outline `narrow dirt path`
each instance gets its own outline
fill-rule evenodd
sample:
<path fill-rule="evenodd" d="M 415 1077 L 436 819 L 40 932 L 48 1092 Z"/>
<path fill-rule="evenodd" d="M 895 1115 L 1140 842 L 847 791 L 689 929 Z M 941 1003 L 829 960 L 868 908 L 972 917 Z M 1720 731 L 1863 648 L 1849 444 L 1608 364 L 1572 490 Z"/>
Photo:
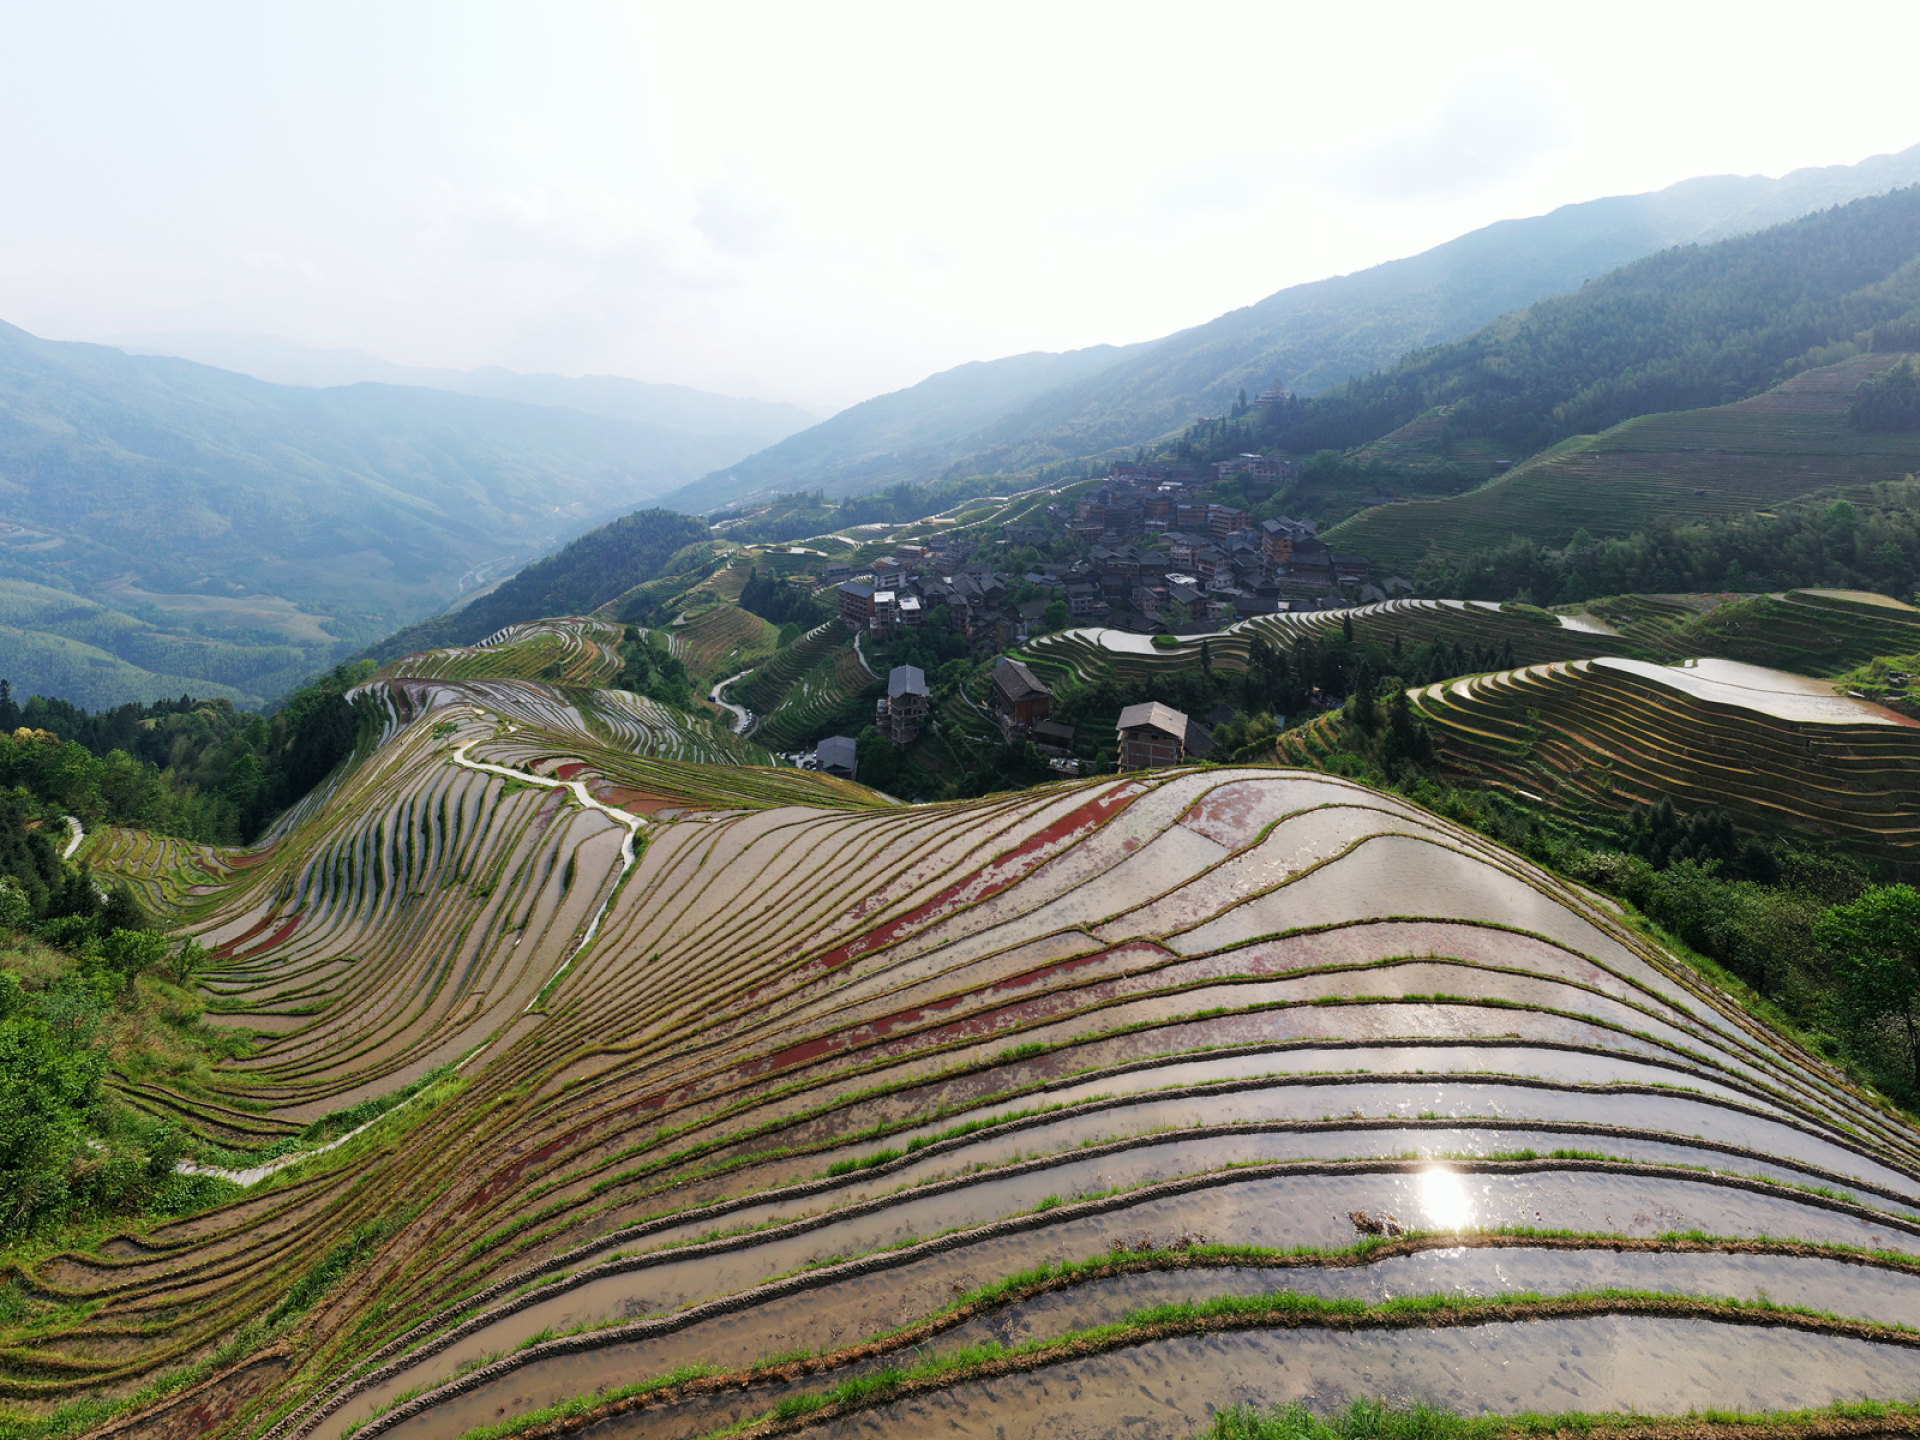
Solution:
<path fill-rule="evenodd" d="M 70 827 L 71 837 L 62 853 L 62 860 L 71 859 L 85 840 L 85 832 L 82 824 L 78 817 L 69 814 L 64 817 Z"/>
<path fill-rule="evenodd" d="M 623 880 L 637 860 L 635 840 L 644 819 L 600 802 L 588 793 L 583 782 L 536 775 L 469 759 L 466 753 L 473 741 L 460 745 L 449 758 L 458 766 L 538 786 L 569 789 L 583 807 L 603 813 L 621 824 L 626 832 L 622 845 L 620 874 L 609 890 L 578 943 L 563 958 L 554 973 L 521 1013 L 527 1013 L 592 941 Z M 336 1148 L 412 1102 L 413 1098 L 321 1146 L 303 1150 L 240 1171 L 182 1161 L 175 1168 L 181 1173 L 214 1175 L 248 1187 L 288 1166 Z M 457 1068 L 463 1068 L 492 1044 L 491 1036 L 460 1061 Z M 76 835 L 73 846 L 79 845 L 80 828 L 78 820 L 72 822 Z"/>
<path fill-rule="evenodd" d="M 563 958 L 553 974 L 522 1013 L 529 1012 L 542 996 L 593 940 L 624 879 L 638 859 L 635 842 L 639 829 L 646 823 L 643 818 L 601 802 L 588 793 L 584 782 L 537 775 L 469 759 L 466 753 L 474 742 L 468 741 L 457 747 L 450 758 L 454 764 L 472 770 L 501 776 L 523 783 L 570 790 L 581 806 L 605 814 L 623 826 L 627 833 L 622 840 L 620 873 L 602 901 L 578 944 Z"/>

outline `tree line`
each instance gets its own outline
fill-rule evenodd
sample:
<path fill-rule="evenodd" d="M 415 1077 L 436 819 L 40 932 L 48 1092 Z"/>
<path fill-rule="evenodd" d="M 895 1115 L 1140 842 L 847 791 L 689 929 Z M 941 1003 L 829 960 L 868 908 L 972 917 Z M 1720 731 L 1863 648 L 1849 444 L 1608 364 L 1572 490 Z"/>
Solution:
<path fill-rule="evenodd" d="M 1920 483 L 1908 480 L 1849 490 L 1854 498 L 1810 497 L 1783 505 L 1776 512 L 1756 512 L 1701 521 L 1663 523 L 1623 537 L 1596 541 L 1582 531 L 1561 547 L 1518 536 L 1503 546 L 1464 556 L 1431 556 L 1416 568 L 1414 579 L 1420 593 L 1466 599 L 1522 599 L 1544 606 L 1628 593 L 1746 592 L 1812 586 L 1864 589 L 1909 597 L 1920 582 Z"/>
<path fill-rule="evenodd" d="M 348 662 L 295 691 L 270 718 L 238 711 L 226 700 L 197 701 L 189 697 L 92 713 L 63 701 L 35 696 L 20 705 L 0 679 L 0 790 L 14 794 L 16 812 L 47 827 L 64 827 L 64 816 L 75 815 L 84 825 L 117 824 L 214 844 L 241 844 L 258 836 L 272 819 L 306 794 L 351 752 L 371 711 L 357 710 L 346 695 L 373 670 L 371 661 Z"/>

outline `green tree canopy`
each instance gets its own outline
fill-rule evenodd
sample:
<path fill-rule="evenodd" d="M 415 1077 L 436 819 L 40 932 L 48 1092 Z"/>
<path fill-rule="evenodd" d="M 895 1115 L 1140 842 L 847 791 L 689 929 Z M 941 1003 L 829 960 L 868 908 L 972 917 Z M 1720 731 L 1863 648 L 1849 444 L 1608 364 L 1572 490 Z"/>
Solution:
<path fill-rule="evenodd" d="M 1833 907 L 1816 923 L 1816 939 L 1833 954 L 1844 1000 L 1858 1022 L 1867 1024 L 1891 1022 L 1903 1032 L 1913 1062 L 1915 1083 L 1920 1086 L 1920 890 L 1901 884 L 1871 888 L 1852 903 Z"/>

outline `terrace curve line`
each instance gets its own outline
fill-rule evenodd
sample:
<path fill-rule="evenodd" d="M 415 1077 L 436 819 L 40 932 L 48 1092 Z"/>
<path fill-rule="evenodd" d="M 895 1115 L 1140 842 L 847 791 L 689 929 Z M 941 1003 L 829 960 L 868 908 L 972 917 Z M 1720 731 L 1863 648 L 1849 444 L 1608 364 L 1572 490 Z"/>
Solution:
<path fill-rule="evenodd" d="M 138 878 L 211 946 L 210 1013 L 263 1035 L 204 1095 L 154 1096 L 203 1133 L 296 1124 L 483 1050 L 452 1084 L 336 1151 L 304 1158 L 222 1207 L 23 1266 L 20 1283 L 60 1304 L 0 1336 L 0 1401 L 43 1413 L 82 1395 L 114 1400 L 184 1371 L 190 1384 L 103 1425 L 100 1435 L 446 1439 L 576 1402 L 599 1434 L 693 1437 L 736 1424 L 875 1423 L 908 1436 L 966 1424 L 1068 1434 L 1067 1388 L 1113 1396 L 1201 1353 L 1204 1384 L 1162 1410 L 1188 1427 L 1278 1366 L 1323 1399 L 1351 1392 L 1357 1361 L 1423 1383 L 1497 1331 L 1516 1357 L 1574 1344 L 1623 1364 L 1563 1397 L 1572 1408 L 1751 1408 L 1832 1398 L 1792 1369 L 1791 1341 L 1865 1396 L 1902 1399 L 1920 1385 L 1920 1355 L 1890 1320 L 1920 1312 L 1920 1131 L 1625 924 L 1606 901 L 1400 798 L 1313 772 L 1227 766 L 1103 776 L 966 802 L 905 807 L 817 772 L 674 758 L 675 730 L 541 681 L 479 674 L 377 680 L 382 736 L 256 851 L 204 853 L 111 831 L 95 839 L 96 870 Z M 1683 1385 L 1632 1368 L 1677 1344 L 1717 1362 Z M 1498 1410 L 1520 1403 L 1469 1365 L 1459 1403 Z M 312 1302 L 237 1354 L 225 1342 L 308 1292 Z M 826 1392 L 888 1374 L 862 1421 Z M 1388 1298 L 1428 1307 L 1419 1327 L 1386 1323 Z M 334 1254 L 338 1279 L 301 1287 Z"/>

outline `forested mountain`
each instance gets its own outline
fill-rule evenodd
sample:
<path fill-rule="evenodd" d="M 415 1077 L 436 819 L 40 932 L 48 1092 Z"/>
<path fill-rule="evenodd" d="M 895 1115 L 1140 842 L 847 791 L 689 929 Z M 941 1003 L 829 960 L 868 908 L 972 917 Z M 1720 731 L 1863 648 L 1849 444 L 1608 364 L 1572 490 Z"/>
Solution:
<path fill-rule="evenodd" d="M 1172 337 L 1089 383 L 1051 393 L 975 437 L 978 449 L 959 463 L 968 468 L 1003 469 L 1141 443 L 1183 425 L 1195 415 L 1224 413 L 1241 390 L 1256 396 L 1276 381 L 1291 392 L 1309 395 L 1390 364 L 1408 352 L 1463 335 L 1477 325 L 1672 245 L 1709 242 L 1751 231 L 1827 206 L 1920 181 L 1919 146 L 1855 166 L 1805 170 L 1781 178 L 1705 176 L 1655 192 L 1568 205 L 1543 216 L 1496 223 L 1408 259 L 1287 290 Z"/>
<path fill-rule="evenodd" d="M 1793 373 L 1867 350 L 1920 349 L 1920 185 L 1709 246 L 1678 247 L 1614 271 L 1571 294 L 1545 300 L 1455 343 L 1431 349 L 1320 397 L 1281 407 L 1273 442 L 1296 453 L 1354 446 L 1383 436 L 1437 406 L 1447 406 L 1441 445 L 1485 438 L 1521 456 L 1571 435 L 1593 433 L 1638 415 L 1719 405 L 1753 395 Z"/>
<path fill-rule="evenodd" d="M 723 452 L 713 440 L 568 409 L 374 384 L 324 390 L 277 386 L 177 359 L 129 356 L 110 347 L 52 342 L 0 325 L 0 644 L 16 694 L 44 691 L 93 707 L 181 693 L 270 700 L 318 669 L 558 545 L 588 526 L 710 468 Z"/>
<path fill-rule="evenodd" d="M 620 376 L 523 373 L 492 365 L 470 370 L 400 365 L 355 349 L 319 349 L 271 336 L 212 331 L 183 331 L 109 337 L 104 342 L 131 353 L 175 356 L 284 385 L 335 387 L 368 382 L 426 388 L 569 408 L 734 442 L 742 456 L 816 423 L 819 417 L 794 405 L 721 395 L 682 385 L 645 382 Z"/>
<path fill-rule="evenodd" d="M 381 660 L 428 648 L 472 644 L 508 625 L 553 616 L 584 614 L 625 592 L 670 570 L 677 556 L 690 568 L 705 554 L 680 554 L 708 538 L 708 527 L 700 519 L 670 510 L 650 509 L 622 517 L 575 539 L 554 554 L 541 559 L 468 605 L 409 627 L 369 648 L 367 655 Z"/>
<path fill-rule="evenodd" d="M 1409 352 L 1460 338 L 1493 319 L 1674 245 L 1711 242 L 1920 180 L 1920 146 L 1858 164 L 1802 170 L 1781 178 L 1704 176 L 1655 192 L 1568 205 L 1546 215 L 1496 223 L 1410 258 L 1287 289 L 1174 336 L 1121 350 L 1021 357 L 961 368 L 850 410 L 670 497 L 673 504 L 702 510 L 760 491 L 823 486 L 841 495 L 941 474 L 1003 473 L 1148 443 L 1206 415 L 1224 414 L 1241 390 L 1256 396 L 1275 383 L 1307 396 L 1392 364 Z M 950 404 L 955 386 L 1015 366 L 1031 387 L 1006 386 L 964 408 Z M 1092 360 L 1076 373 L 1050 373 L 1047 361 Z"/>

